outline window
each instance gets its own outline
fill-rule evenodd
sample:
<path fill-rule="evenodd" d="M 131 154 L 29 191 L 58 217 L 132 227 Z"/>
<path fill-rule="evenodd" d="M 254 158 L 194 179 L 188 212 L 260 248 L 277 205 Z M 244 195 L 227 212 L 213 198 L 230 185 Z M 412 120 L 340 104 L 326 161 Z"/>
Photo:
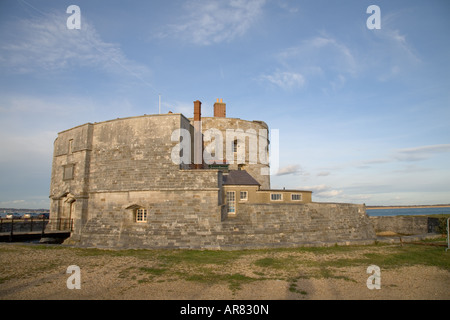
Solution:
<path fill-rule="evenodd" d="M 63 180 L 73 180 L 74 178 L 74 165 L 72 164 L 68 165 L 63 166 Z"/>
<path fill-rule="evenodd" d="M 227 194 L 227 209 L 229 214 L 234 214 L 236 213 L 235 202 L 235 191 L 228 191 Z"/>
<path fill-rule="evenodd" d="M 282 199 L 282 194 L 280 193 L 272 193 L 271 196 L 271 201 L 281 201 Z"/>
<path fill-rule="evenodd" d="M 302 194 L 291 194 L 291 200 L 294 201 L 302 201 Z"/>
<path fill-rule="evenodd" d="M 236 153 L 237 152 L 238 144 L 238 140 L 234 140 L 233 143 L 233 152 Z"/>
<path fill-rule="evenodd" d="M 73 153 L 73 139 L 70 139 L 69 141 L 68 152 L 69 154 Z"/>
<path fill-rule="evenodd" d="M 147 210 L 143 208 L 140 208 L 136 210 L 136 222 L 146 222 L 147 220 Z"/>
<path fill-rule="evenodd" d="M 246 191 L 240 191 L 240 200 L 243 201 L 247 201 L 248 199 L 248 192 Z"/>

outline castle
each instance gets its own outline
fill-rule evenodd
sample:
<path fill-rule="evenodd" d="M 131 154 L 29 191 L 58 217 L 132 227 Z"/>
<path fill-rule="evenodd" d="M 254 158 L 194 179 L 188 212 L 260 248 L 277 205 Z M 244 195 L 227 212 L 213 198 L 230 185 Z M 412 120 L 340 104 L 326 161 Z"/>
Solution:
<path fill-rule="evenodd" d="M 68 218 L 73 220 L 73 230 L 67 243 L 85 246 L 120 248 L 206 248 L 223 249 L 305 245 L 318 243 L 362 242 L 375 240 L 374 230 L 366 214 L 364 205 L 335 203 L 317 203 L 312 201 L 312 191 L 270 189 L 269 141 L 268 126 L 262 121 L 251 121 L 226 117 L 226 104 L 218 99 L 214 106 L 214 117 L 201 117 L 201 101 L 194 101 L 194 118 L 190 119 L 179 113 L 158 114 L 124 118 L 96 123 L 88 123 L 60 132 L 54 143 L 50 193 L 50 218 Z"/>

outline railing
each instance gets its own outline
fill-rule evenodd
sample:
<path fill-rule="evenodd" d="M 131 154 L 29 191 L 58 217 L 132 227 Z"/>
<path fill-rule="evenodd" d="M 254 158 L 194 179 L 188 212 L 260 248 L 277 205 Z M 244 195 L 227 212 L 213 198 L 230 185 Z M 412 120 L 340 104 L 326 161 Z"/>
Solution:
<path fill-rule="evenodd" d="M 44 236 L 45 232 L 54 231 L 70 232 L 73 231 L 73 219 L 59 218 L 55 219 L 37 218 L 20 219 L 14 218 L 10 219 L 2 218 L 0 220 L 0 233 L 8 233 L 12 236 L 16 234 L 36 233 L 41 232 Z"/>
<path fill-rule="evenodd" d="M 48 219 L 49 222 L 46 227 L 46 230 L 53 231 L 65 231 L 69 232 L 73 231 L 73 219 L 63 218 L 59 218 L 57 219 Z"/>
<path fill-rule="evenodd" d="M 447 243 L 448 247 L 444 250 L 447 252 L 450 248 L 450 218 L 447 218 Z"/>

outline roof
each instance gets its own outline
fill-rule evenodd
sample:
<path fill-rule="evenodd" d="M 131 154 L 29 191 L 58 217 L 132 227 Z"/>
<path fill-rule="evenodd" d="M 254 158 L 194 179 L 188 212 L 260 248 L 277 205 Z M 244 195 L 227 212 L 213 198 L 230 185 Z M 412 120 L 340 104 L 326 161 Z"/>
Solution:
<path fill-rule="evenodd" d="M 228 174 L 227 175 L 223 175 L 223 185 L 255 185 L 260 186 L 260 183 L 253 178 L 247 171 L 243 170 L 230 170 Z"/>

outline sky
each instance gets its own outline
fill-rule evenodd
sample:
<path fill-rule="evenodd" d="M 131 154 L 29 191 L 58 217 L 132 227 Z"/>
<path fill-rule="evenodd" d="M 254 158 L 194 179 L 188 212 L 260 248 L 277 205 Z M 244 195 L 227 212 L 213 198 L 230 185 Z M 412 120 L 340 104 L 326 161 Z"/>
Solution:
<path fill-rule="evenodd" d="M 69 1 L 1 0 L 0 5 L 0 208 L 48 208 L 53 145 L 58 132 L 89 122 L 93 123 L 117 118 L 159 113 L 159 95 L 162 113 L 179 112 L 188 117 L 193 116 L 193 100 L 202 100 L 202 116 L 212 116 L 214 102 L 220 97 L 227 103 L 227 117 L 265 121 L 271 129 L 279 129 L 279 170 L 271 178 L 271 188 L 313 190 L 313 201 L 363 203 L 367 205 L 408 205 L 450 203 L 450 2 L 446 0 L 415 1 L 313 0 L 298 1 L 278 0 L 91 1 L 73 0 Z M 81 12 L 66 10 L 72 5 L 77 5 Z M 367 9 L 372 5 L 378 6 L 379 12 Z"/>

